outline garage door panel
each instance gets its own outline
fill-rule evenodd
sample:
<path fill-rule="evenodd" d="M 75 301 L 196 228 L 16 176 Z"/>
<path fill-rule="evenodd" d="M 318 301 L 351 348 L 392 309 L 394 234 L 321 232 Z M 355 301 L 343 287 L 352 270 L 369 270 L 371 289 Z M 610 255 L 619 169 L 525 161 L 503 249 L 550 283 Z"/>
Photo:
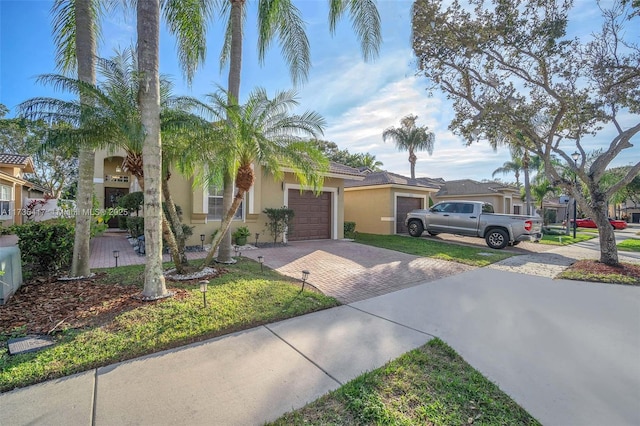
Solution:
<path fill-rule="evenodd" d="M 400 234 L 409 232 L 404 223 L 407 213 L 413 210 L 423 208 L 423 198 L 403 197 L 397 197 L 396 212 L 396 233 Z"/>
<path fill-rule="evenodd" d="M 305 191 L 300 194 L 300 191 L 291 189 L 288 193 L 288 207 L 294 211 L 293 225 L 293 229 L 289 236 L 289 240 L 327 239 L 331 239 L 331 217 L 332 197 L 330 192 L 323 192 L 317 198 L 312 191 Z"/>

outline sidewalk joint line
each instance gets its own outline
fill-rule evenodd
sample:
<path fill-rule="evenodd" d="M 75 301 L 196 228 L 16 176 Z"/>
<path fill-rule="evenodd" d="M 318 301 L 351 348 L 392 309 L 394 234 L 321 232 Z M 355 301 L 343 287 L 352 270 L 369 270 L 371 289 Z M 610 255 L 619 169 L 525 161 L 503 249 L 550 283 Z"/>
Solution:
<path fill-rule="evenodd" d="M 341 386 L 345 385 L 344 384 L 315 362 L 295 347 L 275 332 L 266 325 L 263 326 L 275 336 L 286 344 L 308 361 L 315 366 L 329 377 L 336 382 Z"/>
<path fill-rule="evenodd" d="M 353 306 L 349 304 L 350 305 L 345 305 L 348 307 L 361 312 L 381 319 L 400 326 L 408 329 L 414 331 L 424 334 L 433 338 L 440 338 L 437 336 L 418 329 L 411 327 L 401 323 L 382 316 L 377 314 L 372 313 L 359 308 Z"/>
<path fill-rule="evenodd" d="M 97 401 L 97 397 L 98 375 L 98 368 L 96 368 L 94 374 L 94 386 L 93 395 L 92 414 L 91 425 L 94 426 L 96 425 L 96 419 Z"/>

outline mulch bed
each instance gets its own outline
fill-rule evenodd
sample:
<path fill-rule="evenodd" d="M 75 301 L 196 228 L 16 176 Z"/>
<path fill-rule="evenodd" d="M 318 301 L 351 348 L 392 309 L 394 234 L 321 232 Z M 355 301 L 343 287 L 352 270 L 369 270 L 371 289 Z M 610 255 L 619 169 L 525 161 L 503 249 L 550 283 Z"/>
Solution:
<path fill-rule="evenodd" d="M 67 281 L 59 281 L 55 278 L 39 279 L 23 284 L 4 306 L 0 306 L 0 333 L 9 333 L 17 327 L 26 327 L 25 333 L 49 334 L 67 328 L 80 328 L 104 324 L 110 321 L 118 314 L 151 303 L 158 303 L 162 301 L 146 302 L 134 297 L 142 292 L 139 287 L 114 284 L 101 284 L 96 282 L 103 274 L 86 279 Z M 186 297 L 188 290 L 171 288 L 176 297 Z"/>
<path fill-rule="evenodd" d="M 634 278 L 638 285 L 640 285 L 640 265 L 625 263 L 621 263 L 619 267 L 614 266 L 610 266 L 595 260 L 579 260 L 572 265 L 566 270 L 571 271 L 579 271 L 585 273 L 590 273 L 600 275 L 605 275 L 614 274 Z"/>

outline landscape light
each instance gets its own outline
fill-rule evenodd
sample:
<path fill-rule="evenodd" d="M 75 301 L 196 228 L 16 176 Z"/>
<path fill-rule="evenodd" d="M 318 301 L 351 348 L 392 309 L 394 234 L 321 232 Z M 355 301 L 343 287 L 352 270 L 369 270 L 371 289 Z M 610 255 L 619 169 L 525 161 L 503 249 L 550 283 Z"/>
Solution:
<path fill-rule="evenodd" d="M 308 278 L 310 274 L 310 272 L 306 270 L 303 270 L 302 273 L 302 287 L 301 291 L 304 290 L 304 287 Z"/>
<path fill-rule="evenodd" d="M 114 250 L 113 252 L 113 256 L 115 259 L 115 267 L 118 267 L 118 262 L 119 252 L 118 250 Z"/>
<path fill-rule="evenodd" d="M 206 296 L 208 281 L 206 280 L 202 280 L 199 282 L 200 288 L 201 293 L 202 291 L 203 297 L 203 304 L 205 308 L 207 307 Z"/>

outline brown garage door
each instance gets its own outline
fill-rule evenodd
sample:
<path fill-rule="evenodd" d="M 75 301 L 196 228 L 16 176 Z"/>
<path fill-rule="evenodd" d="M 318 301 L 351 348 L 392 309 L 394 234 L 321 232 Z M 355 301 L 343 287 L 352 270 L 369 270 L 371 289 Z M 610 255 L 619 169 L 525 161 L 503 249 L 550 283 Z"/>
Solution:
<path fill-rule="evenodd" d="M 288 207 L 294 211 L 293 227 L 293 231 L 289 234 L 288 239 L 293 241 L 298 240 L 321 239 L 331 239 L 331 192 L 324 192 L 317 196 L 311 191 L 305 191 L 301 193 L 300 190 L 290 189 L 288 193 Z"/>
<path fill-rule="evenodd" d="M 413 210 L 423 208 L 422 203 L 423 199 L 419 198 L 405 197 L 397 197 L 396 229 L 396 233 L 399 234 L 407 233 L 408 232 L 407 228 L 404 223 L 407 213 Z"/>

